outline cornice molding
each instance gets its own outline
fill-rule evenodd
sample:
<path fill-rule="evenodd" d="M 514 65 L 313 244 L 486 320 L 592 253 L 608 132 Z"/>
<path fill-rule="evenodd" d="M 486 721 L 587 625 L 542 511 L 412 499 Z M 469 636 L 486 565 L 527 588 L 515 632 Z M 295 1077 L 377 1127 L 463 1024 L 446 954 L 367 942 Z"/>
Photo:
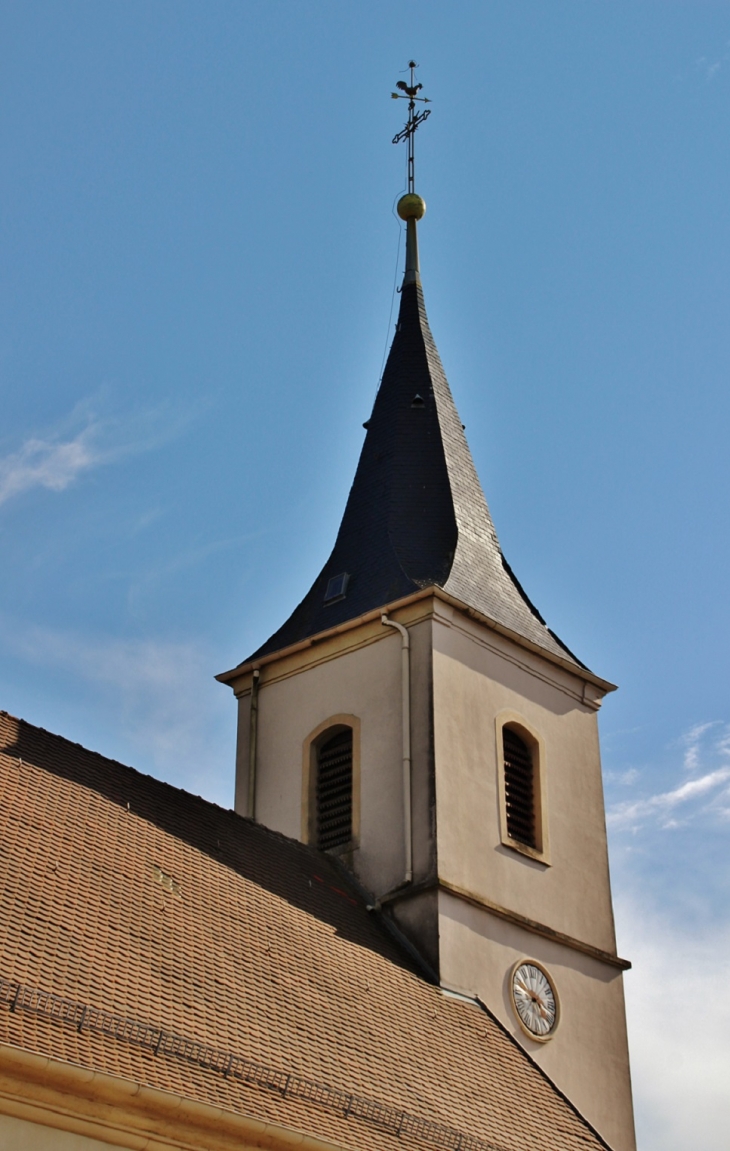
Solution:
<path fill-rule="evenodd" d="M 373 905 L 377 911 L 386 906 L 404 902 L 425 892 L 435 890 L 444 893 L 536 935 L 578 952 L 623 971 L 631 968 L 631 962 L 613 953 L 592 945 L 507 908 L 440 877 L 424 880 L 409 887 L 403 886 L 380 897 Z"/>
<path fill-rule="evenodd" d="M 553 653 L 464 603 L 438 586 L 434 585 L 397 600 L 284 648 L 256 659 L 247 661 L 234 668 L 216 675 L 216 680 L 229 685 L 235 690 L 253 671 L 287 658 L 339 636 L 379 620 L 384 611 L 391 615 L 409 606 L 431 598 L 443 601 L 473 620 L 509 639 L 518 646 L 561 668 L 579 681 L 593 685 L 603 695 L 616 690 L 616 685 L 600 677 L 581 665 Z M 583 692 L 584 702 L 595 708 L 601 701 L 592 701 Z"/>
<path fill-rule="evenodd" d="M 478 895 L 439 877 L 438 889 L 481 910 L 524 929 L 531 933 L 564 946 L 623 971 L 631 968 L 631 962 L 615 954 L 585 942 L 502 906 L 482 896 Z"/>
<path fill-rule="evenodd" d="M 0 1113 L 54 1129 L 70 1132 L 134 1151 L 240 1151 L 256 1148 L 274 1151 L 346 1151 L 343 1147 L 300 1132 L 147 1086 L 137 1082 L 61 1061 L 6 1044 L 0 1044 Z"/>

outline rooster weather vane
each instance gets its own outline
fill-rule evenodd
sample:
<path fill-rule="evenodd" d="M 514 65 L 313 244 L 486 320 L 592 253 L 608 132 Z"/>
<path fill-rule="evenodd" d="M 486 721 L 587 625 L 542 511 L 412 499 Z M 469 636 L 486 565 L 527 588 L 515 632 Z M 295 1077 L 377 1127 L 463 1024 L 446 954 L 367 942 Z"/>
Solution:
<path fill-rule="evenodd" d="M 391 93 L 393 99 L 408 99 L 408 119 L 404 128 L 394 136 L 392 143 L 396 144 L 407 141 L 408 179 L 408 192 L 413 193 L 415 189 L 414 152 L 414 136 L 417 129 L 430 115 L 432 109 L 416 110 L 416 104 L 420 102 L 426 104 L 430 102 L 427 98 L 418 95 L 424 85 L 415 82 L 415 71 L 418 66 L 412 59 L 409 63 L 410 73 L 410 85 L 400 79 L 395 86 L 399 91 Z"/>

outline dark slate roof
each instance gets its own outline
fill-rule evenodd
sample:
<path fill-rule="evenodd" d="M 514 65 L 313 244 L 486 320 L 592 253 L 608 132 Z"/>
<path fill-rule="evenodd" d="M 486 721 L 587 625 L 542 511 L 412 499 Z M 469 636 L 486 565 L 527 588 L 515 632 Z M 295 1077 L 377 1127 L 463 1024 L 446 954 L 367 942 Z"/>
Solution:
<path fill-rule="evenodd" d="M 460 1147 L 465 1151 L 599 1151 L 607 1145 L 487 1010 L 449 997 L 427 980 L 332 858 L 0 711 L 0 1041 L 325 1139 L 356 1151 L 423 1151 Z"/>
<path fill-rule="evenodd" d="M 286 622 L 249 659 L 269 654 L 424 588 L 435 586 L 551 653 L 580 663 L 548 628 L 505 561 L 428 321 L 420 282 L 403 286 L 397 327 L 334 550 L 308 593 Z M 329 579 L 345 571 L 350 577 L 345 598 L 327 605 L 324 601 Z"/>

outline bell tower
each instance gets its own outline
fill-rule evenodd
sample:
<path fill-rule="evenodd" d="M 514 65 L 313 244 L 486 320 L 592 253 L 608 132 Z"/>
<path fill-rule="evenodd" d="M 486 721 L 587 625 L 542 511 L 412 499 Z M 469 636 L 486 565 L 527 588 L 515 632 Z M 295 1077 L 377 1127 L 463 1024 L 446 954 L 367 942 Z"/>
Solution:
<path fill-rule="evenodd" d="M 217 678 L 233 688 L 239 709 L 235 807 L 239 813 L 337 855 L 422 954 L 445 990 L 481 1000 L 616 1151 L 635 1148 L 622 975 L 629 964 L 616 955 L 596 712 L 613 685 L 591 672 L 548 627 L 504 558 L 426 315 L 419 265 L 417 226 L 427 207 L 415 190 L 413 147 L 416 130 L 430 112 L 411 63 L 410 84 L 400 81 L 394 97 L 408 100 L 408 122 L 393 142 L 407 141 L 410 187 L 397 206 L 407 230 L 406 262 L 397 326 L 334 548 L 310 590 L 278 631 L 241 664 Z"/>

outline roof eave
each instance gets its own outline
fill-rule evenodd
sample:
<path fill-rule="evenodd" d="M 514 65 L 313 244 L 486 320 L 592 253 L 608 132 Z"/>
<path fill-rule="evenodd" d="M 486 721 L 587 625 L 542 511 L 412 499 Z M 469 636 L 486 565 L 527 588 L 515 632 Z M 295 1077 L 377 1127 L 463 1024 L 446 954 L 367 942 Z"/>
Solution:
<path fill-rule="evenodd" d="M 617 690 L 617 685 L 596 675 L 584 666 L 550 651 L 496 620 L 473 608 L 435 584 L 353 618 L 334 627 L 314 634 L 286 647 L 254 659 L 247 660 L 233 668 L 216 675 L 215 679 L 219 682 L 231 685 L 242 676 L 252 671 L 325 641 L 330 638 L 355 629 L 376 619 L 384 612 L 390 612 L 427 598 L 433 596 L 448 604 L 477 622 L 504 636 L 524 649 L 536 654 L 579 679 L 596 686 L 604 695 Z"/>
<path fill-rule="evenodd" d="M 242 1147 L 256 1147 L 276 1151 L 344 1151 L 343 1146 L 300 1131 L 117 1076 L 0 1042 L 0 1114 L 26 1119 L 48 1128 L 83 1135 L 119 1145 L 148 1146 L 151 1134 L 156 1146 L 155 1135 L 166 1145 L 204 1146 L 212 1151 L 230 1151 Z"/>

